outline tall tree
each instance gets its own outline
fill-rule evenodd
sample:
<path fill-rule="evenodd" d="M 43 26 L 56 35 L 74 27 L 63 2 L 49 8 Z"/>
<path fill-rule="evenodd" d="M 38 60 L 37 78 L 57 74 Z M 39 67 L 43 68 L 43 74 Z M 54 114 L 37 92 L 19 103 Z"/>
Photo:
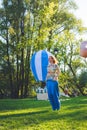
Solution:
<path fill-rule="evenodd" d="M 76 33 L 80 33 L 78 32 L 82 29 L 81 27 L 80 20 L 77 20 L 75 16 L 73 15 L 72 10 L 77 8 L 73 0 L 36 0 L 6 0 L 2 0 L 3 4 L 3 5 L 0 9 L 0 33 L 2 42 L 1 47 L 6 46 L 3 50 L 4 54 L 3 59 L 0 60 L 0 63 L 3 63 L 7 68 L 8 72 L 6 77 L 8 81 L 10 84 L 11 97 L 17 98 L 20 97 L 22 98 L 27 96 L 30 93 L 33 82 L 35 83 L 34 79 L 32 79 L 32 76 L 30 70 L 30 59 L 33 53 L 41 49 L 48 49 L 49 51 L 53 51 L 56 46 L 59 50 L 60 55 L 57 56 L 59 60 L 60 65 L 64 66 L 63 72 L 66 72 L 67 68 L 70 69 L 70 75 L 75 74 L 76 74 L 77 67 L 75 67 L 75 62 L 74 64 L 73 62 L 74 66 L 72 66 L 72 61 L 73 57 L 75 57 L 74 53 L 77 45 L 73 45 L 75 37 L 72 35 L 72 39 L 68 40 L 71 36 L 69 33 L 75 32 Z M 71 52 L 69 58 L 68 60 L 67 58 L 68 54 L 69 56 L 68 48 L 69 48 Z M 78 58 L 76 62 L 77 64 L 78 60 Z M 9 74 L 9 79 L 7 78 L 8 76 Z"/>

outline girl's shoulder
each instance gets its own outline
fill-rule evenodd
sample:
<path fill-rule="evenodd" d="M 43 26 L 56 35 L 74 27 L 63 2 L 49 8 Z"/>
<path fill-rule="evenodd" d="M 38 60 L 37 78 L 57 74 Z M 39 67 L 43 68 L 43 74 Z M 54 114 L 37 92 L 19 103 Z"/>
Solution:
<path fill-rule="evenodd" d="M 59 66 L 57 64 L 53 64 L 55 65 L 53 66 L 57 68 Z"/>

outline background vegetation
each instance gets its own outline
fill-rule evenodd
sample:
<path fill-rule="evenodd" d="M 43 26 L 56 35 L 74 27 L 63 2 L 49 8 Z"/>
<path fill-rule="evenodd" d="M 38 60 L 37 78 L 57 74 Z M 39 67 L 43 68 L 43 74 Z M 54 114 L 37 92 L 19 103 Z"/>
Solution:
<path fill-rule="evenodd" d="M 77 91 L 79 96 L 80 95 L 87 95 L 87 63 L 86 59 L 80 57 L 79 54 L 80 45 L 81 41 L 82 41 L 81 36 L 87 29 L 81 24 L 81 20 L 77 19 L 73 13 L 77 7 L 73 0 L 19 0 L 1 0 L 2 4 L 1 6 L 0 4 L 0 98 L 8 98 L 6 97 L 15 98 L 25 98 L 29 96 L 34 96 L 33 90 L 40 85 L 42 84 L 40 83 L 36 83 L 33 76 L 32 76 L 30 68 L 30 60 L 33 53 L 41 49 L 46 49 L 51 52 L 54 53 L 54 49 L 56 48 L 58 49 L 58 53 L 56 56 L 58 60 L 60 68 L 61 68 L 61 75 L 59 79 L 61 89 L 64 90 L 65 87 L 67 87 L 69 91 L 69 95 L 72 96 L 73 94 L 73 90 Z"/>

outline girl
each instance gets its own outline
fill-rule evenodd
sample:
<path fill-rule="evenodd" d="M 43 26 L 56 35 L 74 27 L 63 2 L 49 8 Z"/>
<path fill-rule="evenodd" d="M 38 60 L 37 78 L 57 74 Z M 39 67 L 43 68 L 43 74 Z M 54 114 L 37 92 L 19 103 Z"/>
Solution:
<path fill-rule="evenodd" d="M 60 73 L 60 70 L 57 64 L 57 60 L 52 56 L 50 56 L 49 59 L 49 63 L 47 69 L 46 85 L 47 86 L 49 101 L 50 99 L 50 104 L 52 105 L 52 109 L 55 110 L 59 110 L 60 108 L 59 94 L 58 81 L 58 77 Z"/>

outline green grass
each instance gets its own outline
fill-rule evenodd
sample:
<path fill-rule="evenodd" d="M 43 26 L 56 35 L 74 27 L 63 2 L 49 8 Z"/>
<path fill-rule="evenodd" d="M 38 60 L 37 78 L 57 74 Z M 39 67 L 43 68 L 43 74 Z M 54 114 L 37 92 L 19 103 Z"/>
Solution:
<path fill-rule="evenodd" d="M 66 99 L 68 98 L 61 99 L 61 109 L 58 111 L 52 111 L 49 101 L 40 101 L 33 99 L 4 99 L 0 100 L 0 130 L 87 130 L 87 97 L 75 97 L 77 98 L 72 98 Z"/>

